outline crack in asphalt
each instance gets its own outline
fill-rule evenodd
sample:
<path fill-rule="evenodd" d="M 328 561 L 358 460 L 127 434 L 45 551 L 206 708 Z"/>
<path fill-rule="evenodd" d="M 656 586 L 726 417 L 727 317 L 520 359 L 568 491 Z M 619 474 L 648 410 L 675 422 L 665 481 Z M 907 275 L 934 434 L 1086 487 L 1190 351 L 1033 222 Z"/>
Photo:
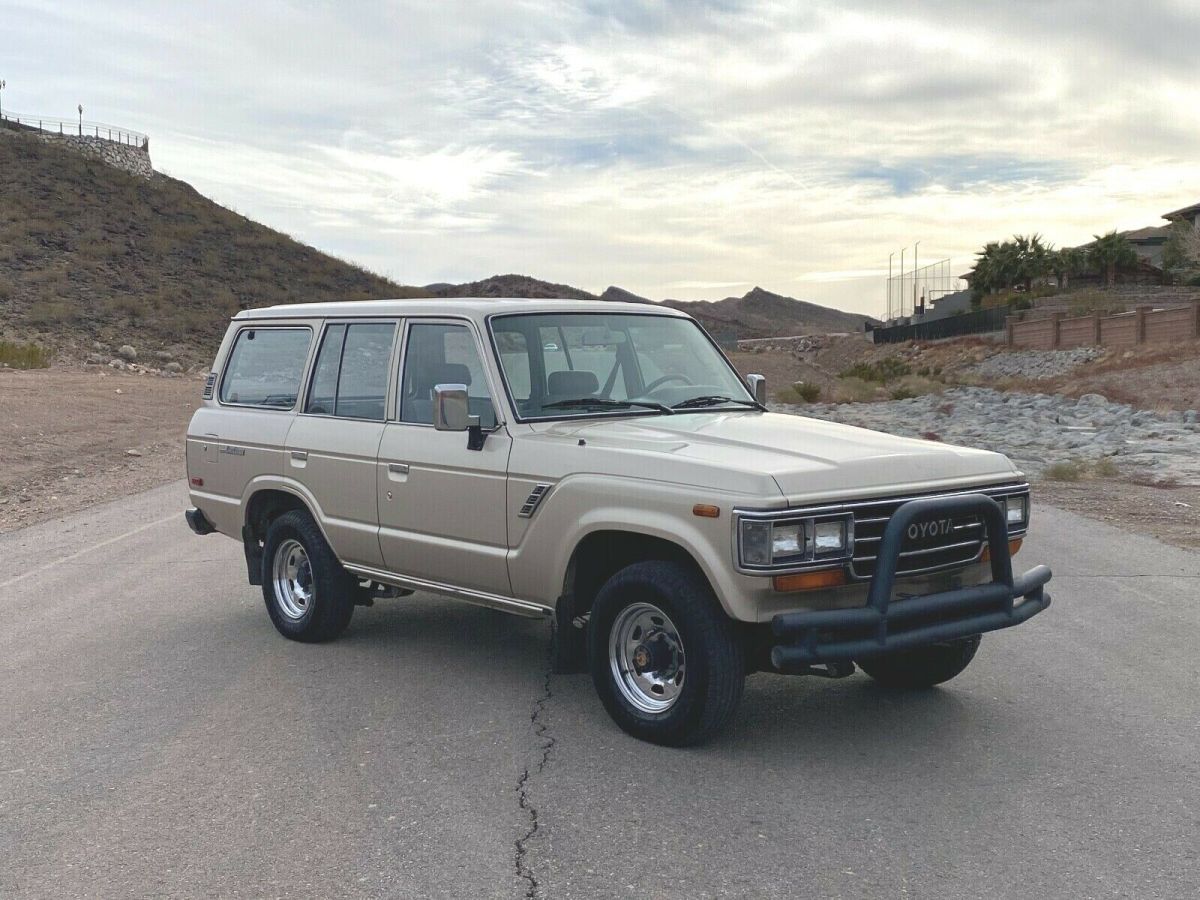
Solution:
<path fill-rule="evenodd" d="M 556 743 L 556 738 L 549 733 L 549 726 L 541 719 L 546 706 L 552 697 L 551 681 L 553 672 L 553 643 L 551 643 L 541 695 L 535 702 L 530 715 L 530 722 L 536 739 L 541 742 L 541 756 L 536 766 L 532 770 L 527 764 L 518 780 L 516 788 L 519 807 L 529 817 L 529 826 L 524 835 L 515 841 L 515 870 L 518 877 L 526 882 L 525 900 L 537 900 L 543 896 L 538 879 L 527 861 L 528 845 L 540 829 L 539 809 L 530 802 L 529 787 L 531 775 L 543 772 L 550 760 L 551 753 Z"/>

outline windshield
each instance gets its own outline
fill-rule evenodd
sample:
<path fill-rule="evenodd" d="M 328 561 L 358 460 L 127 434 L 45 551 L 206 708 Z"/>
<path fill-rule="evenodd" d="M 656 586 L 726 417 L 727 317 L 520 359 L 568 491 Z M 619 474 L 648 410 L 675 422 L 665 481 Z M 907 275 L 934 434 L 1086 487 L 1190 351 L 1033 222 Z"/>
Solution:
<path fill-rule="evenodd" d="M 547 313 L 494 316 L 489 321 L 506 384 L 520 416 L 525 419 L 588 415 L 664 414 L 681 404 L 690 409 L 746 408 L 755 405 L 744 384 L 696 323 L 688 319 L 654 315 L 587 313 Z"/>

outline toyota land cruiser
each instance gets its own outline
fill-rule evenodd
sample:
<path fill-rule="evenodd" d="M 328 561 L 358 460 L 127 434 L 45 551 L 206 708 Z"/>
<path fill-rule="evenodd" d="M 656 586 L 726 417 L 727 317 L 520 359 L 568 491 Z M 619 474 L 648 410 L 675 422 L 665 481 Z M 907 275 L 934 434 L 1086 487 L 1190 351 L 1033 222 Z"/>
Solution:
<path fill-rule="evenodd" d="M 1029 488 L 1007 458 L 995 453 L 903 438 L 767 410 L 764 379 L 738 373 L 700 326 L 686 314 L 658 306 L 597 302 L 466 299 L 289 305 L 238 313 L 223 340 L 187 434 L 188 523 L 197 534 L 220 532 L 242 542 L 250 584 L 261 586 L 268 614 L 281 635 L 297 641 L 330 641 L 347 627 L 355 606 L 420 590 L 553 622 L 554 665 L 559 672 L 589 671 L 601 700 L 619 727 L 640 738 L 673 746 L 704 740 L 730 721 L 750 671 L 845 677 L 859 667 L 884 685 L 917 689 L 949 680 L 968 666 L 985 632 L 1019 624 L 1048 606 L 1045 565 L 1014 576 L 1011 563 L 1029 524 Z"/>

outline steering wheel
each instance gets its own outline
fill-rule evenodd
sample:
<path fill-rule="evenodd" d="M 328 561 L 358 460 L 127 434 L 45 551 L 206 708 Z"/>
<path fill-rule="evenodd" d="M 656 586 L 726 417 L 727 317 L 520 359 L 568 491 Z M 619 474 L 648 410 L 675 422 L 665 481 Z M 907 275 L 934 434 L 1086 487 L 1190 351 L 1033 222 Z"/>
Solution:
<path fill-rule="evenodd" d="M 657 379 L 645 387 L 645 393 L 649 394 L 658 387 L 670 381 L 680 381 L 685 384 L 690 385 L 696 384 L 688 376 L 681 374 L 668 374 Z"/>

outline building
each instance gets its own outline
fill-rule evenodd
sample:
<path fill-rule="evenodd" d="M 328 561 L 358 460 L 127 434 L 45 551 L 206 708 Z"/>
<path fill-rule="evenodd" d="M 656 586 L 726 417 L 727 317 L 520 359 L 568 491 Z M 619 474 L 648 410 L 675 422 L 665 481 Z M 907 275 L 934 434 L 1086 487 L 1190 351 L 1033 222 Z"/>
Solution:
<path fill-rule="evenodd" d="M 1195 228 L 1200 228 L 1200 202 L 1190 206 L 1171 212 L 1164 214 L 1163 218 L 1173 222 L 1188 222 Z"/>
<path fill-rule="evenodd" d="M 1161 268 L 1164 247 L 1170 236 L 1172 226 L 1151 226 L 1121 233 L 1132 246 L 1139 257 L 1157 268 Z"/>

